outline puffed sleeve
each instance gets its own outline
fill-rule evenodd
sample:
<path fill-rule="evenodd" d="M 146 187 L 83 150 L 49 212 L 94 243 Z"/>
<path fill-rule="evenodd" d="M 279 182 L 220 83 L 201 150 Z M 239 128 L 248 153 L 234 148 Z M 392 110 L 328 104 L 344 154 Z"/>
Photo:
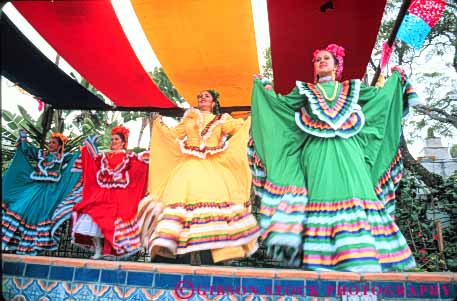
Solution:
<path fill-rule="evenodd" d="M 177 125 L 174 127 L 168 127 L 163 121 L 161 117 L 160 117 L 159 121 L 154 123 L 154 126 L 159 127 L 162 133 L 169 136 L 173 138 L 183 139 L 186 135 L 185 124 L 186 120 L 184 119 Z"/>
<path fill-rule="evenodd" d="M 222 133 L 225 135 L 233 135 L 243 126 L 245 122 L 243 119 L 239 118 L 234 118 L 232 117 L 228 114 L 224 114 L 225 116 L 225 120 L 222 126 Z"/>

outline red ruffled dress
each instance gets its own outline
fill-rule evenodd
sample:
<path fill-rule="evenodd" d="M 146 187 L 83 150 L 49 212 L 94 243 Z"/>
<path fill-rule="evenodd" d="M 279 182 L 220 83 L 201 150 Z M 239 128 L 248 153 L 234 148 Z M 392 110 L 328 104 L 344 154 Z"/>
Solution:
<path fill-rule="evenodd" d="M 72 232 L 73 243 L 93 250 L 92 237 L 104 237 L 103 255 L 108 256 L 114 256 L 121 257 L 131 255 L 140 250 L 141 246 L 140 242 L 139 229 L 136 218 L 138 204 L 145 194 L 147 189 L 148 165 L 148 153 L 137 154 L 125 152 L 110 152 L 97 154 L 94 145 L 86 144 L 81 150 L 81 158 L 80 162 L 83 172 L 83 200 L 74 207 L 72 219 L 73 223 Z"/>

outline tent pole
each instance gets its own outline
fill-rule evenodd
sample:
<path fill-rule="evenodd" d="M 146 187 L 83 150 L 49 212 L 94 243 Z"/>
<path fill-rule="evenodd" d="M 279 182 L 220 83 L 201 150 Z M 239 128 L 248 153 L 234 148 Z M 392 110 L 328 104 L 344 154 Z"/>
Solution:
<path fill-rule="evenodd" d="M 388 47 L 392 47 L 396 37 L 401 24 L 406 14 L 410 4 L 411 0 L 403 0 L 403 1 L 398 14 L 392 30 L 389 37 L 387 41 Z M 380 75 L 381 71 L 381 67 L 379 62 L 372 80 L 371 85 L 371 87 L 375 85 Z"/>

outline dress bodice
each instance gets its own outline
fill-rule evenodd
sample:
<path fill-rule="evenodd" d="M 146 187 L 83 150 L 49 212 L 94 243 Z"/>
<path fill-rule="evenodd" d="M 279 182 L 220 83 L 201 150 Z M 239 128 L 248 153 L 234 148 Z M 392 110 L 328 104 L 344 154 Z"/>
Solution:
<path fill-rule="evenodd" d="M 128 186 L 130 180 L 129 175 L 130 164 L 131 158 L 135 156 L 135 153 L 129 154 L 124 151 L 120 152 L 104 152 L 100 154 L 96 157 L 96 160 L 99 165 L 99 169 L 97 173 L 97 182 L 100 187 L 107 188 L 124 188 Z"/>
<path fill-rule="evenodd" d="M 62 154 L 54 152 L 49 152 L 45 150 L 38 149 L 24 141 L 22 141 L 20 147 L 22 151 L 27 157 L 29 159 L 34 160 L 38 160 L 33 172 L 30 174 L 30 178 L 35 181 L 52 182 L 59 182 L 63 171 L 67 166 L 68 161 L 71 160 L 72 156 L 70 153 L 66 153 Z"/>
<path fill-rule="evenodd" d="M 338 136 L 344 138 L 348 138 L 355 135 L 362 129 L 365 122 L 365 117 L 358 102 L 360 90 L 360 80 L 349 80 L 341 83 L 335 82 L 328 82 L 319 84 L 305 83 L 297 81 L 297 87 L 300 94 L 305 95 L 308 101 L 301 109 L 300 112 L 296 112 L 295 120 L 298 127 L 309 134 L 320 137 L 327 138 Z M 332 99 L 328 99 L 330 93 Z"/>
<path fill-rule="evenodd" d="M 227 136 L 233 135 L 243 124 L 245 120 L 232 118 L 229 114 L 221 114 L 215 115 L 211 113 L 204 112 L 194 109 L 190 109 L 185 114 L 182 121 L 174 130 L 176 136 L 182 152 L 191 155 L 201 158 L 205 158 L 209 154 L 215 154 L 224 151 L 228 145 Z"/>

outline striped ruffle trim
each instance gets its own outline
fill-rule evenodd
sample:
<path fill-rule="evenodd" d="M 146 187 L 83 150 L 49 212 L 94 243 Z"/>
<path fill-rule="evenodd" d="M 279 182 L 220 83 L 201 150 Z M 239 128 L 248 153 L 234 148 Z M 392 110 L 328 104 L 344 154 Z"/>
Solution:
<path fill-rule="evenodd" d="M 306 269 L 318 271 L 340 271 L 363 272 L 378 272 L 401 271 L 407 270 L 415 267 L 416 265 L 409 248 L 406 246 L 399 251 L 393 252 L 386 256 L 381 256 L 374 247 L 360 248 L 355 248 L 340 252 L 334 255 L 305 254 L 303 257 L 303 268 Z"/>
<path fill-rule="evenodd" d="M 260 158 L 256 154 L 254 146 L 254 141 L 250 135 L 248 142 L 247 150 L 248 158 L 248 163 L 251 171 L 252 177 L 252 185 L 254 189 L 255 194 L 260 197 L 262 195 L 266 179 L 266 170 Z"/>
<path fill-rule="evenodd" d="M 316 85 L 312 83 L 306 83 L 298 81 L 296 83 L 300 94 L 304 94 L 307 98 L 310 104 L 313 113 L 322 121 L 326 123 L 335 129 L 340 128 L 342 124 L 346 122 L 350 115 L 355 110 L 359 97 L 361 80 L 348 80 L 341 83 L 341 90 L 337 100 L 334 103 L 332 107 L 329 106 Z M 338 82 L 334 83 L 338 85 Z"/>
<path fill-rule="evenodd" d="M 404 87 L 404 95 L 406 98 L 407 102 L 409 106 L 414 106 L 419 104 L 423 104 L 416 91 L 416 90 L 409 80 L 407 80 Z"/>
<path fill-rule="evenodd" d="M 57 249 L 60 237 L 56 236 L 51 236 L 51 229 L 53 224 L 53 220 L 46 220 L 41 222 L 36 225 L 32 225 L 25 222 L 22 217 L 8 209 L 7 205 L 3 203 L 2 206 L 2 250 L 14 251 L 18 254 L 36 255 L 38 251 L 46 250 L 47 251 L 52 251 Z M 61 233 L 56 233 L 57 235 Z"/>
<path fill-rule="evenodd" d="M 419 97 L 418 96 L 416 90 L 411 84 L 409 81 L 408 81 L 405 86 L 404 91 L 408 100 L 412 100 Z"/>
<path fill-rule="evenodd" d="M 365 117 L 362 111 L 353 111 L 348 118 L 340 127 L 335 129 L 326 123 L 322 121 L 312 119 L 303 107 L 300 112 L 295 112 L 295 121 L 298 127 L 303 131 L 314 136 L 325 138 L 329 138 L 338 136 L 346 139 L 355 135 L 360 132 L 363 127 L 365 123 Z"/>
<path fill-rule="evenodd" d="M 375 188 L 375 192 L 378 197 L 384 204 L 386 211 L 392 216 L 394 216 L 395 207 L 396 191 L 398 187 L 403 174 L 403 164 L 400 149 L 398 149 L 395 156 L 384 175 L 380 178 Z"/>
<path fill-rule="evenodd" d="M 51 235 L 54 235 L 54 233 L 58 233 L 58 229 L 63 223 L 71 218 L 72 214 L 73 207 L 82 200 L 83 183 L 81 178 L 76 184 L 72 190 L 67 196 L 64 201 L 59 204 L 53 214 L 52 219 L 54 222 L 51 229 Z"/>
<path fill-rule="evenodd" d="M 99 138 L 95 136 L 89 136 L 83 143 L 83 147 L 84 145 L 87 149 L 87 150 L 91 157 L 95 159 L 97 157 L 99 152 L 96 144 L 96 140 Z"/>
<path fill-rule="evenodd" d="M 242 246 L 258 238 L 260 234 L 260 229 L 254 216 L 242 205 L 229 202 L 200 202 L 192 204 L 175 203 L 164 208 L 160 217 L 153 235 L 148 242 L 150 255 L 155 255 L 158 249 L 167 248 L 167 253 L 172 255 L 181 254 L 197 251 L 215 249 L 227 247 Z M 163 254 L 163 250 L 159 251 Z"/>
<path fill-rule="evenodd" d="M 37 169 L 30 174 L 30 179 L 37 181 L 56 182 L 60 182 L 62 169 L 65 169 L 67 163 L 63 163 L 66 157 L 71 157 L 71 154 L 67 153 L 63 154 L 59 160 L 54 153 L 49 153 L 43 150 L 38 150 L 38 156 Z M 56 170 L 55 165 L 60 165 Z"/>
<path fill-rule="evenodd" d="M 303 264 L 305 268 L 316 270 L 336 270 L 358 272 L 382 272 L 407 269 L 413 267 L 415 263 L 410 250 L 398 227 L 387 214 L 381 200 L 362 200 L 354 198 L 348 200 L 328 201 L 309 201 L 306 210 L 306 218 L 303 248 Z"/>
<path fill-rule="evenodd" d="M 248 143 L 248 160 L 252 175 L 252 182 L 256 195 L 261 199 L 260 216 L 260 224 L 262 231 L 262 238 L 265 242 L 268 255 L 277 260 L 284 261 L 293 266 L 300 266 L 300 252 L 302 240 L 303 225 L 307 200 L 307 189 L 303 187 L 276 185 L 267 180 L 267 172 L 261 160 L 256 154 L 253 140 L 251 136 Z"/>
<path fill-rule="evenodd" d="M 335 217 L 325 215 L 315 214 L 312 216 L 308 213 L 309 220 L 307 220 L 305 236 L 323 239 L 334 239 L 335 236 L 340 235 L 354 235 L 359 234 L 365 231 L 369 231 L 372 237 L 388 238 L 399 233 L 399 229 L 394 223 L 389 220 L 382 220 L 377 217 L 379 224 L 374 225 L 372 222 L 367 219 L 361 219 L 357 212 L 363 208 L 359 208 L 350 213 L 344 212 L 346 210 L 341 208 L 339 212 L 332 214 L 333 216 L 336 214 L 341 215 L 344 219 L 344 221 L 337 221 L 331 224 L 327 222 Z M 371 201 L 361 201 L 368 204 Z"/>
<path fill-rule="evenodd" d="M 2 204 L 2 249 L 14 251 L 19 254 L 23 254 L 36 255 L 38 251 L 52 251 L 58 248 L 61 233 L 59 227 L 66 221 L 71 218 L 72 210 L 75 204 L 81 201 L 82 197 L 82 180 L 79 180 L 72 190 L 63 201 L 58 206 L 54 212 L 50 220 L 41 221 L 38 225 L 31 225 L 26 223 L 21 216 L 9 210 L 6 204 Z"/>
<path fill-rule="evenodd" d="M 83 170 L 83 164 L 81 155 L 79 155 L 77 159 L 74 161 L 71 171 L 74 172 L 82 172 Z"/>
<path fill-rule="evenodd" d="M 191 155 L 198 158 L 203 159 L 204 159 L 209 155 L 214 155 L 218 153 L 224 152 L 227 149 L 228 145 L 228 141 L 222 141 L 220 145 L 212 147 L 204 146 L 191 146 L 187 145 L 187 137 L 182 140 L 177 140 L 179 146 L 182 153 L 184 154 Z"/>
<path fill-rule="evenodd" d="M 267 181 L 264 187 L 264 192 L 261 199 L 260 216 L 260 223 L 262 230 L 262 237 L 267 247 L 267 253 L 275 259 L 285 262 L 289 265 L 297 267 L 300 263 L 300 252 L 306 214 L 306 205 L 308 201 L 307 190 L 303 188 L 288 186 L 287 187 L 275 185 Z"/>
<path fill-rule="evenodd" d="M 155 200 L 149 195 L 142 199 L 139 204 L 137 217 L 138 225 L 140 230 L 141 242 L 142 246 L 148 250 L 150 249 L 149 242 L 150 239 L 153 235 L 157 225 L 159 217 L 163 210 L 164 206 L 161 202 Z"/>
<path fill-rule="evenodd" d="M 117 256 L 123 256 L 127 254 L 132 254 L 140 250 L 141 246 L 139 226 L 138 225 L 136 217 L 132 219 L 127 221 L 117 218 L 114 226 L 113 247 L 117 254 Z"/>

